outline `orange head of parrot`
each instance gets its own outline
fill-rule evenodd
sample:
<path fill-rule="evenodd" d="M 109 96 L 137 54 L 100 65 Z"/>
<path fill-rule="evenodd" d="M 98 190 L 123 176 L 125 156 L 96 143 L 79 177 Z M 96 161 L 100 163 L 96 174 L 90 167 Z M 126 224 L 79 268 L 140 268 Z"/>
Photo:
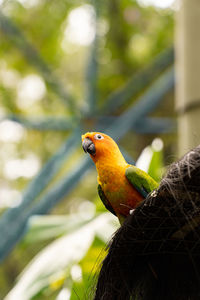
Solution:
<path fill-rule="evenodd" d="M 95 163 L 95 164 L 100 161 L 105 160 L 118 162 L 122 162 L 124 163 L 125 161 L 116 143 L 112 138 L 105 134 L 100 132 L 88 132 L 83 135 L 82 136 L 82 146 L 85 152 L 88 152 Z"/>

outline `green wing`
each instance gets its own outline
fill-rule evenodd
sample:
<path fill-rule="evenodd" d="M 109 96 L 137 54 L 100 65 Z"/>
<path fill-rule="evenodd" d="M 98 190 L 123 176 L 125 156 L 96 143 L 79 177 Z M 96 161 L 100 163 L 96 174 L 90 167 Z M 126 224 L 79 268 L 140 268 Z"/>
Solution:
<path fill-rule="evenodd" d="M 126 177 L 129 181 L 141 195 L 145 198 L 147 197 L 147 195 L 155 189 L 157 189 L 159 185 L 152 177 L 142 170 L 134 166 L 131 166 L 126 169 L 126 174 L 125 172 Z"/>
<path fill-rule="evenodd" d="M 106 208 L 107 209 L 113 214 L 116 216 L 116 214 L 114 210 L 109 202 L 106 197 L 102 189 L 100 183 L 98 186 L 98 193 L 101 200 Z"/>

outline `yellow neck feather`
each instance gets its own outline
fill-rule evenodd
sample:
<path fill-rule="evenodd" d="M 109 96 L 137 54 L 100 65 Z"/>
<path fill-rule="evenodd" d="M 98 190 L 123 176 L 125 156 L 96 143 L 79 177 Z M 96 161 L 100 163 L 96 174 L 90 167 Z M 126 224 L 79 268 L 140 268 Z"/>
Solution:
<path fill-rule="evenodd" d="M 117 153 L 110 153 L 113 155 L 107 155 L 99 157 L 99 159 L 95 162 L 97 171 L 98 173 L 98 180 L 99 184 L 101 184 L 105 182 L 111 181 L 116 177 L 121 176 L 121 173 L 126 169 L 127 165 L 127 163 L 122 155 L 120 151 Z"/>

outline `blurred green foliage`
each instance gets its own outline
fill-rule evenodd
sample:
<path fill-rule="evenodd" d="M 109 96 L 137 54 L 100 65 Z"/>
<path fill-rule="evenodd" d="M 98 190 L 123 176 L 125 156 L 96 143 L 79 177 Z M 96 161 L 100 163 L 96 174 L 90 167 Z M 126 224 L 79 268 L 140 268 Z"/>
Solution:
<path fill-rule="evenodd" d="M 84 204 L 86 208 L 78 214 L 63 216 L 35 216 L 30 219 L 30 228 L 24 240 L 25 244 L 29 244 L 33 245 L 38 242 L 54 240 L 45 247 L 37 255 L 26 267 L 15 286 L 6 299 L 21 299 L 25 300 L 32 299 L 40 299 L 40 297 L 55 297 L 56 293 L 58 296 L 64 294 L 65 298 L 70 299 L 76 299 L 77 296 L 81 299 L 91 299 L 95 288 L 96 278 L 100 264 L 105 254 L 105 244 L 119 225 L 117 220 L 111 213 L 104 213 L 100 215 L 94 211 L 94 204 L 88 202 Z M 147 147 L 142 153 L 138 161 L 141 167 L 145 165 L 146 171 L 152 176 L 159 173 L 163 167 L 163 162 L 161 158 L 163 153 L 162 143 L 161 140 L 155 139 L 152 145 Z M 160 148 L 154 146 L 160 142 Z M 97 210 L 99 205 L 96 205 Z"/>
<path fill-rule="evenodd" d="M 103 115 L 109 113 L 105 109 L 98 115 L 96 108 L 102 108 L 106 106 L 109 97 L 128 82 L 137 72 L 144 68 L 161 52 L 171 47 L 173 40 L 174 17 L 171 9 L 164 10 L 141 6 L 136 0 L 116 0 L 104 1 L 97 5 L 98 1 L 42 0 L 1 0 L 0 5 L 0 115 L 0 132 L 6 131 L 6 136 L 0 133 L 0 190 L 5 192 L 0 194 L 2 212 L 8 208 L 17 205 L 17 200 L 26 186 L 39 169 L 57 150 L 70 135 L 70 130 L 79 125 L 80 117 L 85 115 L 81 131 L 93 130 L 96 123 Z M 73 221 L 69 222 L 71 215 L 83 210 L 90 211 L 91 207 L 87 206 L 89 201 L 93 201 L 96 205 L 98 212 L 103 209 L 100 202 L 96 198 L 96 174 L 92 171 L 84 176 L 76 190 L 71 191 L 67 197 L 63 197 L 64 201 L 55 207 L 52 213 L 67 216 L 64 223 L 63 217 L 56 223 L 41 226 L 37 225 L 30 230 L 25 238 L 2 264 L 0 271 L 0 298 L 4 297 L 13 286 L 17 276 L 31 259 L 42 249 L 51 242 L 68 233 L 70 229 L 69 224 L 73 223 L 75 229 L 84 227 L 84 221 L 78 225 Z M 91 270 L 102 250 L 105 240 L 95 237 L 86 255 L 78 263 L 82 269 L 83 281 L 77 282 L 69 279 L 70 268 L 63 270 L 57 278 L 41 289 L 34 299 L 55 299 L 64 286 L 69 290 L 73 287 L 72 299 L 76 299 L 76 292 L 82 297 L 86 290 L 84 287 L 91 286 Z M 145 146 L 150 144 L 155 135 L 137 134 L 131 131 L 120 140 L 120 144 L 132 157 L 136 158 Z M 154 156 L 151 162 L 150 169 L 155 178 L 159 178 L 163 155 L 168 164 L 176 148 L 174 134 L 161 135 L 165 145 L 165 153 Z M 79 148 L 70 152 L 70 162 L 60 161 L 62 167 L 47 190 L 51 188 L 54 183 L 59 183 L 63 175 L 71 171 L 80 157 L 83 149 Z M 170 93 L 153 116 L 166 117 L 173 116 L 173 97 Z M 114 118 L 124 112 L 137 98 L 131 98 L 120 106 L 108 116 Z M 25 160 L 29 161 L 28 170 L 37 165 L 34 172 L 28 176 L 28 171 L 24 171 L 26 175 L 12 171 L 23 166 Z M 13 123 L 4 123 L 6 119 L 17 121 L 16 117 L 20 119 L 17 130 L 14 135 L 9 133 L 12 129 Z M 73 29 L 74 23 L 80 24 L 79 28 L 82 38 L 86 35 L 84 42 L 79 33 L 79 42 Z M 96 25 L 97 34 L 94 44 L 91 39 Z M 145 91 L 146 85 L 134 94 L 139 96 Z M 80 21 L 85 18 L 89 25 L 82 29 L 83 25 Z M 95 26 L 94 16 L 95 8 L 98 13 L 98 19 Z M 89 115 L 90 108 L 93 104 L 93 114 Z M 81 9 L 82 15 L 77 15 L 77 9 Z M 94 67 L 91 73 L 88 66 Z M 59 126 L 55 119 L 61 120 Z M 27 91 L 28 84 L 33 86 Z"/>

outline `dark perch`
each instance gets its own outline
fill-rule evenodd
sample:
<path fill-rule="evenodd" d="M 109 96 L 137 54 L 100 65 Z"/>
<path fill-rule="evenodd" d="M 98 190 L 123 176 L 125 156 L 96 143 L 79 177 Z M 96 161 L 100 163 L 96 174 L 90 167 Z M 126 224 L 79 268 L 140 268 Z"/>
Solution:
<path fill-rule="evenodd" d="M 166 175 L 162 180 L 158 190 L 149 195 L 135 211 L 128 217 L 123 225 L 114 236 L 110 244 L 108 254 L 103 262 L 99 276 L 96 289 L 95 300 L 124 300 L 128 299 L 141 300 L 195 300 L 200 299 L 200 216 L 200 145 L 198 147 L 189 152 L 179 161 L 171 165 Z"/>

